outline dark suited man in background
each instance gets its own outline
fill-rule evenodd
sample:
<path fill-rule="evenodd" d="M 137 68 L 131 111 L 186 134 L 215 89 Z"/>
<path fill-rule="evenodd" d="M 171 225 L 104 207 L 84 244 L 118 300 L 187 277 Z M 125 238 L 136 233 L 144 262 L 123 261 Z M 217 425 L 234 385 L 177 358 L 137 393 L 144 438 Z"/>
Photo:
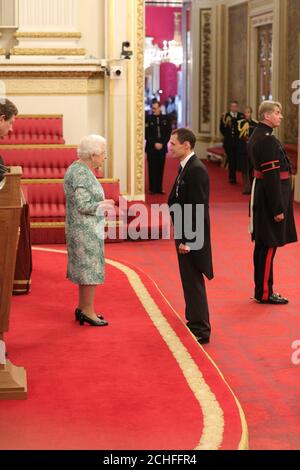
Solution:
<path fill-rule="evenodd" d="M 176 233 L 177 222 L 172 211 L 172 206 L 178 204 L 182 213 L 182 238 L 175 240 L 177 254 L 186 307 L 185 313 L 188 327 L 201 345 L 209 342 L 211 330 L 205 284 L 204 275 L 209 279 L 213 279 L 213 272 L 211 248 L 210 233 L 209 204 L 209 178 L 207 170 L 203 163 L 198 159 L 194 152 L 196 138 L 191 130 L 182 128 L 172 131 L 170 143 L 170 153 L 180 161 L 178 176 L 169 197 L 168 202 Z M 193 247 L 195 240 L 186 238 L 186 224 L 184 219 L 187 215 L 193 231 L 198 235 L 201 227 L 197 227 L 197 205 L 204 205 L 204 218 L 201 222 L 203 228 L 204 222 L 204 245 L 198 249 Z M 188 212 L 191 206 L 192 211 Z"/>
<path fill-rule="evenodd" d="M 146 150 L 148 162 L 149 184 L 149 191 L 153 194 L 157 193 L 159 194 L 163 194 L 163 177 L 166 155 L 168 150 L 167 146 L 171 133 L 171 125 L 168 116 L 162 114 L 161 111 L 160 103 L 156 102 L 153 102 L 152 107 L 152 115 L 146 117 L 145 140 L 146 138 Z"/>
<path fill-rule="evenodd" d="M 229 183 L 236 184 L 237 159 L 238 157 L 238 132 L 237 128 L 238 124 L 238 121 L 244 118 L 244 114 L 238 111 L 239 103 L 236 101 L 232 101 L 230 104 L 230 108 L 228 112 L 223 114 L 220 121 L 220 131 L 224 139 L 223 143 L 225 152 L 227 156 L 228 162 L 229 179 Z"/>
<path fill-rule="evenodd" d="M 259 111 L 260 121 L 248 142 L 248 151 L 254 167 L 254 180 L 252 188 L 251 207 L 252 216 L 250 227 L 252 238 L 255 243 L 254 256 L 255 300 L 260 303 L 279 304 L 287 304 L 288 300 L 280 295 L 273 292 L 273 260 L 278 247 L 297 241 L 297 235 L 295 225 L 293 209 L 293 200 L 291 180 L 291 164 L 279 140 L 272 134 L 274 129 L 280 126 L 283 117 L 281 103 L 272 101 L 264 101 L 261 105 Z"/>
<path fill-rule="evenodd" d="M 251 187 L 253 179 L 253 168 L 250 160 L 248 156 L 247 147 L 247 143 L 258 123 L 256 120 L 252 119 L 252 110 L 251 106 L 246 106 L 244 110 L 244 114 L 245 118 L 239 121 L 237 126 L 238 134 L 238 168 L 241 172 L 243 181 L 244 189 L 243 194 L 251 194 Z"/>

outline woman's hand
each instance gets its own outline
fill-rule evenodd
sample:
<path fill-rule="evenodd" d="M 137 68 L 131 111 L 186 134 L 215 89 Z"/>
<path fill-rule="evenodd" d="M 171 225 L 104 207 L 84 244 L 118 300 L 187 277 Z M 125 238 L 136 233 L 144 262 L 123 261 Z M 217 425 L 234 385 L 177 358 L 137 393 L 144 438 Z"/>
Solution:
<path fill-rule="evenodd" d="M 111 199 L 105 199 L 104 201 L 100 202 L 99 207 L 100 207 L 105 210 L 114 209 L 115 205 L 115 201 Z"/>
<path fill-rule="evenodd" d="M 284 213 L 280 213 L 282 214 L 279 214 L 276 216 L 274 218 L 276 222 L 281 222 L 283 221 L 285 217 L 284 218 Z"/>

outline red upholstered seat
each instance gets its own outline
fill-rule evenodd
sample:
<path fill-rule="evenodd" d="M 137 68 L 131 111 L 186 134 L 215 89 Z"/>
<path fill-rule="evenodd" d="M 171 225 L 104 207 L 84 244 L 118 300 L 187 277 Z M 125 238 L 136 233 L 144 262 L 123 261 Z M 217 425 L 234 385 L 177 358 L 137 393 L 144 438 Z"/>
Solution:
<path fill-rule="evenodd" d="M 62 179 L 64 176 L 67 169 L 71 163 L 77 159 L 77 147 L 73 146 L 24 146 L 20 147 L 14 146 L 0 146 L 0 152 L 7 166 L 21 166 L 23 171 L 22 179 Z M 103 177 L 102 172 L 96 172 L 97 177 Z"/>
<path fill-rule="evenodd" d="M 223 160 L 225 156 L 225 151 L 223 147 L 224 146 L 214 146 L 216 147 L 211 147 L 207 149 L 207 154 L 208 160 L 210 160 L 223 161 Z"/>
<path fill-rule="evenodd" d="M 19 115 L 15 120 L 12 133 L 11 131 L 6 137 L 0 138 L 0 144 L 9 144 L 13 145 L 28 144 L 64 144 L 65 142 L 63 135 L 63 119 L 61 115 L 46 116 L 34 115 Z"/>
<path fill-rule="evenodd" d="M 54 183 L 49 180 L 42 183 L 38 183 L 27 180 L 23 187 L 26 199 L 29 204 L 30 212 L 31 234 L 32 243 L 65 243 L 65 215 L 66 211 L 65 204 L 65 199 L 63 185 L 63 181 Z M 120 219 L 124 219 L 124 213 L 118 208 L 119 198 L 119 181 L 106 179 L 101 181 L 105 194 L 106 199 L 113 199 L 116 204 L 115 209 L 112 213 L 108 213 L 106 219 L 114 223 Z"/>

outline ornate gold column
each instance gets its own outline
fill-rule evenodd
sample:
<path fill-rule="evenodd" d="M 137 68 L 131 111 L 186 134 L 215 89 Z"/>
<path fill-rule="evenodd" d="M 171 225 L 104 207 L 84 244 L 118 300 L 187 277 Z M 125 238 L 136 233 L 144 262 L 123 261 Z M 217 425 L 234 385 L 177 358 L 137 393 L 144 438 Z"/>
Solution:
<path fill-rule="evenodd" d="M 145 9 L 144 0 L 106 0 L 106 53 L 108 73 L 106 77 L 106 134 L 108 139 L 109 153 L 107 173 L 109 177 L 120 178 L 121 192 L 131 199 L 144 199 L 144 42 L 145 32 L 144 25 Z M 129 61 L 121 57 L 122 43 L 127 41 L 131 42 L 129 48 L 132 52 Z M 113 72 L 115 66 L 121 70 L 120 76 L 116 78 Z"/>
<path fill-rule="evenodd" d="M 227 75 L 226 71 L 227 57 L 227 38 L 226 11 L 225 5 L 220 3 L 214 4 L 208 0 L 197 0 L 193 1 L 192 20 L 193 67 L 193 89 L 192 126 L 197 135 L 197 153 L 205 157 L 207 148 L 219 139 L 219 133 L 218 126 L 220 117 L 226 106 L 227 96 Z M 216 40 L 216 38 L 222 38 L 222 41 Z"/>

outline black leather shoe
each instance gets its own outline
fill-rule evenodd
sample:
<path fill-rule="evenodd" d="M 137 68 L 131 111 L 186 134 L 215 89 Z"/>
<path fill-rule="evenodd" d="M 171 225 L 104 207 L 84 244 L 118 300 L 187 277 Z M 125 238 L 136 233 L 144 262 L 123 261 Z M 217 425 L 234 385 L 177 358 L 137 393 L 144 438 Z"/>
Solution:
<path fill-rule="evenodd" d="M 208 344 L 210 340 L 209 337 L 205 338 L 207 337 L 195 336 L 195 339 L 196 337 L 198 343 L 201 344 Z"/>
<path fill-rule="evenodd" d="M 256 299 L 254 300 L 258 303 L 265 304 L 271 304 L 284 305 L 288 304 L 289 300 L 283 297 L 279 294 L 278 293 L 274 293 L 269 296 L 268 300 L 262 300 Z"/>
<path fill-rule="evenodd" d="M 75 311 L 75 317 L 76 321 L 80 321 L 80 315 L 82 311 L 78 308 L 76 308 Z M 97 315 L 97 316 L 100 320 L 104 320 L 104 317 L 100 315 Z"/>
<path fill-rule="evenodd" d="M 87 323 L 93 326 L 100 327 L 109 325 L 107 324 L 109 323 L 105 320 L 100 320 L 100 319 L 96 321 L 92 319 L 86 315 L 81 311 L 79 321 L 81 326 L 85 324 L 83 323 Z"/>

